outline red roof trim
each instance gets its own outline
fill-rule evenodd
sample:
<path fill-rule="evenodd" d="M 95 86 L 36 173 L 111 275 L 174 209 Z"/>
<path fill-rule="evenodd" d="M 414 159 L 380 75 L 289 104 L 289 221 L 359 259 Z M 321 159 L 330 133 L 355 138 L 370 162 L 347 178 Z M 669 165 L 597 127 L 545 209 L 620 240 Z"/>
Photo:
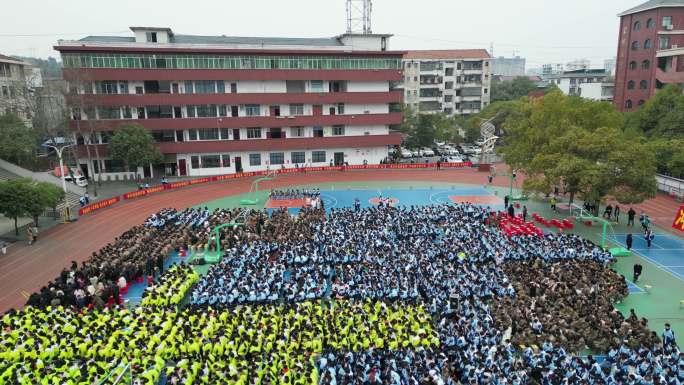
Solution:
<path fill-rule="evenodd" d="M 263 55 L 300 55 L 304 56 L 308 55 L 327 56 L 382 56 L 401 57 L 406 54 L 406 51 L 355 51 L 333 50 L 290 50 L 284 49 L 280 50 L 250 49 L 231 49 L 209 48 L 190 48 L 154 47 L 125 47 L 89 46 L 84 45 L 80 46 L 53 46 L 54 49 L 61 52 L 90 52 L 113 53 L 129 52 L 152 53 L 196 53 L 219 54 L 240 54 Z"/>
<path fill-rule="evenodd" d="M 483 49 L 464 49 L 462 50 L 415 50 L 407 51 L 404 55 L 404 59 L 487 59 L 491 57 L 487 50 Z"/>

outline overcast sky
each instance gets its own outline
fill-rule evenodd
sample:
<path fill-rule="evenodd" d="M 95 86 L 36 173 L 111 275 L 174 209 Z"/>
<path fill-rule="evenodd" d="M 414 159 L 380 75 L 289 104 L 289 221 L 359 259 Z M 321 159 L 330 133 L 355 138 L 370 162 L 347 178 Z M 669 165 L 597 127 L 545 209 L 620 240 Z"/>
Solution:
<path fill-rule="evenodd" d="M 495 56 L 517 54 L 528 59 L 527 69 L 549 62 L 563 62 L 584 58 L 591 60 L 593 64 L 602 66 L 603 59 L 616 57 L 618 13 L 639 4 L 645 0 L 519 0 L 373 0 L 373 31 L 377 33 L 393 33 L 390 49 L 418 49 L 489 48 L 493 42 Z M 345 0 L 112 0 L 22 0 L 6 2 L 2 8 L 4 15 L 0 24 L 0 54 L 46 57 L 59 55 L 51 47 L 60 39 L 76 39 L 88 35 L 129 35 L 128 26 L 146 26 L 171 27 L 176 33 L 206 35 L 319 37 L 333 36 L 344 32 L 346 27 Z"/>

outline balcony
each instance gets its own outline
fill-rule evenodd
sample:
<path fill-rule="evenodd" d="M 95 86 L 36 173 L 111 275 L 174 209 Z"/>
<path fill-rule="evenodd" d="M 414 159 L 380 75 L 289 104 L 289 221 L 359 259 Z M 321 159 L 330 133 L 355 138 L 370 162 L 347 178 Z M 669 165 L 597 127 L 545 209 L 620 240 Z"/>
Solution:
<path fill-rule="evenodd" d="M 202 153 L 214 153 L 282 150 L 300 150 L 334 148 L 351 148 L 374 147 L 392 145 L 400 145 L 402 141 L 402 133 L 392 132 L 386 135 L 340 136 L 309 138 L 267 139 L 215 141 L 196 141 L 155 143 L 157 147 L 165 154 Z M 107 156 L 107 145 L 97 145 L 101 157 Z M 83 157 L 86 153 L 85 146 L 79 146 L 78 151 Z"/>
<path fill-rule="evenodd" d="M 89 130 L 91 125 L 95 131 L 108 131 L 124 124 L 139 124 L 150 130 L 177 130 L 197 128 L 234 128 L 257 127 L 282 127 L 305 126 L 321 126 L 344 125 L 354 126 L 365 125 L 390 125 L 403 123 L 403 115 L 400 111 L 384 114 L 329 115 L 282 117 L 265 116 L 247 117 L 224 117 L 190 118 L 146 119 L 132 119 L 92 120 L 70 121 L 70 127 L 76 130 L 78 124 L 81 130 Z"/>
<path fill-rule="evenodd" d="M 84 94 L 67 96 L 67 103 L 77 105 L 81 103 L 92 105 L 117 106 L 175 105 L 220 104 L 230 105 L 253 104 L 334 104 L 338 103 L 359 104 L 373 104 L 396 103 L 402 102 L 403 92 L 399 90 L 386 92 L 345 92 L 323 93 L 232 93 L 210 94 L 108 94 L 88 95 Z"/>
<path fill-rule="evenodd" d="M 656 68 L 656 72 L 655 76 L 658 81 L 665 84 L 672 84 L 670 83 L 679 84 L 684 83 L 684 72 L 677 72 L 672 69 L 669 71 L 665 71 L 660 68 Z"/>

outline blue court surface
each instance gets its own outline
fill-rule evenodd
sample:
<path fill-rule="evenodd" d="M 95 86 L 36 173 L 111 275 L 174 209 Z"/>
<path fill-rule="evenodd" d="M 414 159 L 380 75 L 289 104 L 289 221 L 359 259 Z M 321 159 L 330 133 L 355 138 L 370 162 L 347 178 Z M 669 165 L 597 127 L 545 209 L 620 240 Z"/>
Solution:
<path fill-rule="evenodd" d="M 355 199 L 359 199 L 362 208 L 376 206 L 381 198 L 389 201 L 395 206 L 417 206 L 443 204 L 452 204 L 458 201 L 467 201 L 482 206 L 486 206 L 496 209 L 503 209 L 503 200 L 493 195 L 484 188 L 466 188 L 456 187 L 452 189 L 395 189 L 337 190 L 321 191 L 321 197 L 327 209 L 349 207 L 353 207 Z"/>
<path fill-rule="evenodd" d="M 684 281 L 684 239 L 665 233 L 656 233 L 650 249 L 642 233 L 638 232 L 633 234 L 633 244 L 632 251 L 655 265 L 679 279 Z M 626 248 L 626 234 L 616 234 L 613 241 Z"/>

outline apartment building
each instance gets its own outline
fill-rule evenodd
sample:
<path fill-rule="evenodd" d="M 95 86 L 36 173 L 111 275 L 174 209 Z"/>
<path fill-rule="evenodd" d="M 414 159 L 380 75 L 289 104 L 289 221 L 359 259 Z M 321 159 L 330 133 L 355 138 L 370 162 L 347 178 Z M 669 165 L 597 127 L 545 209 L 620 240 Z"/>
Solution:
<path fill-rule="evenodd" d="M 523 76 L 525 75 L 525 71 L 526 59 L 519 56 L 508 58 L 501 56 L 491 59 L 491 74 L 496 75 L 512 77 Z"/>
<path fill-rule="evenodd" d="M 489 104 L 490 100 L 491 69 L 489 53 L 483 49 L 473 50 L 449 50 L 409 51 L 404 55 L 403 62 L 404 73 L 403 84 L 405 103 L 419 113 L 428 113 L 443 112 L 450 116 L 457 115 L 467 116 L 479 112 Z"/>
<path fill-rule="evenodd" d="M 559 74 L 550 75 L 545 78 L 546 83 L 555 84 L 564 94 L 572 96 L 580 96 L 584 98 L 601 101 L 613 102 L 614 85 L 610 71 L 603 69 L 581 69 L 583 70 L 565 71 Z"/>
<path fill-rule="evenodd" d="M 30 108 L 34 88 L 40 86 L 40 71 L 32 67 L 28 63 L 0 54 L 0 114 L 11 112 L 17 114 L 27 125 L 31 125 L 32 116 L 33 112 Z"/>
<path fill-rule="evenodd" d="M 403 118 L 401 112 L 390 112 L 390 106 L 402 104 L 403 93 L 390 87 L 401 80 L 401 61 L 403 52 L 388 51 L 389 35 L 372 34 L 348 34 L 330 38 L 269 38 L 180 35 L 168 28 L 132 27 L 133 36 L 111 37 L 90 36 L 77 41 L 62 41 L 54 48 L 61 52 L 65 76 L 72 94 L 67 100 L 72 112 L 71 127 L 84 133 L 78 136 L 80 163 L 94 173 L 102 172 L 105 179 L 138 173 L 148 177 L 159 177 L 163 175 L 200 176 L 308 166 L 378 164 L 388 156 L 388 147 L 401 144 L 401 135 L 390 131 L 390 126 L 400 124 Z M 119 125 L 136 122 L 148 129 L 165 158 L 164 163 L 137 170 L 125 170 L 123 164 L 107 156 L 107 142 Z M 103 160 L 89 162 L 85 155 L 86 146 L 97 146 Z M 86 134 L 92 129 L 97 133 L 93 136 Z"/>
<path fill-rule="evenodd" d="M 670 83 L 684 85 L 684 49 L 679 47 L 684 47 L 684 0 L 651 0 L 619 14 L 620 24 L 615 82 L 615 106 L 622 111 L 632 111 L 642 105 L 659 89 Z"/>

